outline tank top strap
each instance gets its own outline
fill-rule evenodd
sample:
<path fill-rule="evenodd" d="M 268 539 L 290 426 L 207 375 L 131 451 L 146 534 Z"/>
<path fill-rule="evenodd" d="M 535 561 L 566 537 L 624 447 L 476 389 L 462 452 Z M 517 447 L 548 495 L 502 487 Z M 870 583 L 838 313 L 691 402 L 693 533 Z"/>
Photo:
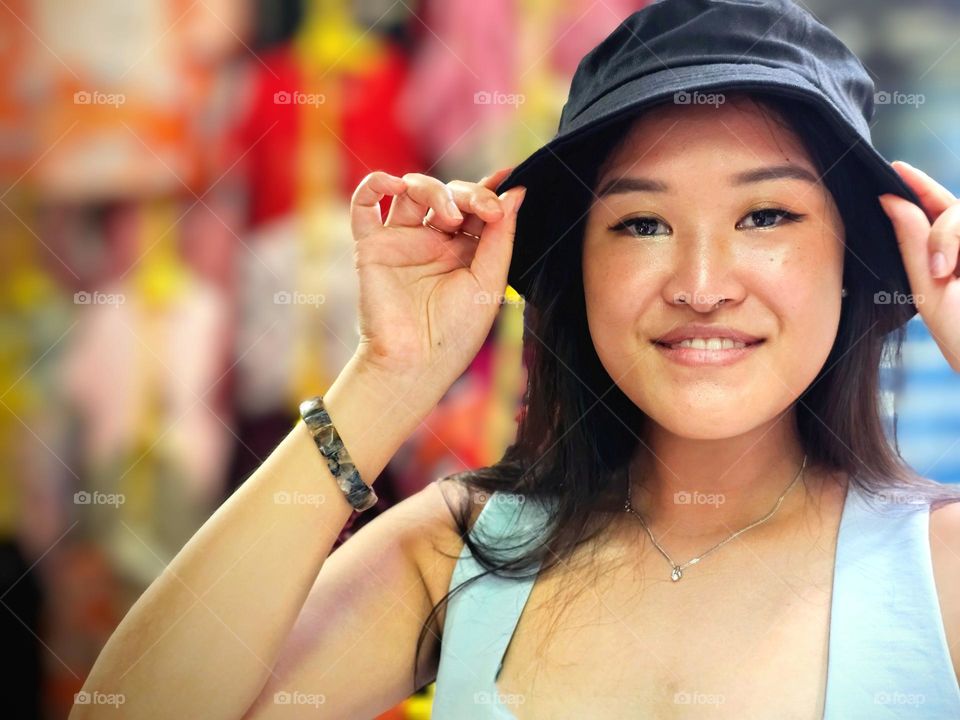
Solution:
<path fill-rule="evenodd" d="M 960 718 L 960 688 L 954 673 L 934 579 L 929 540 L 929 503 L 910 494 L 908 490 L 886 492 L 879 499 L 850 484 L 838 536 L 831 612 L 828 671 L 824 720 L 873 720 L 880 717 Z"/>
<path fill-rule="evenodd" d="M 488 573 L 451 595 L 446 608 L 433 706 L 433 717 L 462 719 L 500 717 L 495 696 L 495 682 L 508 646 L 536 579 L 540 562 L 522 572 L 523 578 L 501 577 Z M 517 494 L 495 492 L 487 499 L 470 532 L 471 539 L 491 548 L 496 560 L 502 562 L 516 558 L 542 541 L 548 513 L 545 503 Z M 484 574 L 485 569 L 473 556 L 465 543 L 451 576 L 450 591 L 468 579 Z"/>

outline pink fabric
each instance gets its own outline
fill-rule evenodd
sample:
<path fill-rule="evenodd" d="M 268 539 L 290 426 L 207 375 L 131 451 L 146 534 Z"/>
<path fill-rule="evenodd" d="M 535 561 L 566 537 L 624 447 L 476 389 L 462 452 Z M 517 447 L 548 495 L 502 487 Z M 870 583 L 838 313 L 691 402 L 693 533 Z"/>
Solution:
<path fill-rule="evenodd" d="M 605 0 L 599 3 L 594 0 L 571 0 L 562 4 L 563 10 L 558 16 L 552 35 L 557 40 L 551 51 L 552 66 L 562 75 L 571 78 L 581 58 L 614 30 L 619 23 L 631 14 L 649 4 L 649 0 Z"/>
<path fill-rule="evenodd" d="M 401 115 L 418 138 L 426 155 L 439 158 L 479 121 L 514 113 L 514 106 L 506 104 L 474 104 L 474 95 L 478 92 L 516 93 L 516 19 L 513 0 L 444 0 L 426 4 L 421 20 L 415 17 L 411 21 L 413 31 L 421 33 L 421 50 L 414 62 L 409 83 L 401 99 L 400 107 Z"/>
<path fill-rule="evenodd" d="M 94 466 L 103 466 L 133 452 L 150 393 L 158 393 L 163 408 L 155 452 L 169 455 L 182 465 L 196 502 L 210 502 L 220 492 L 229 444 L 229 432 L 212 409 L 217 382 L 224 369 L 226 304 L 222 296 L 207 284 L 197 282 L 167 307 L 157 311 L 144 306 L 131 288 L 119 285 L 99 289 L 101 293 L 122 295 L 123 303 L 79 305 L 78 323 L 71 334 L 64 366 L 64 389 L 72 405 L 82 415 L 84 459 Z"/>
<path fill-rule="evenodd" d="M 542 38 L 546 45 L 523 54 L 521 43 L 539 41 L 525 38 L 523 18 L 518 13 L 516 0 L 436 0 L 425 4 L 422 20 L 413 17 L 414 30 L 421 32 L 421 50 L 414 62 L 409 83 L 401 100 L 401 110 L 411 130 L 420 140 L 422 148 L 428 156 L 441 157 L 488 121 L 516 116 L 516 106 L 506 103 L 477 104 L 474 100 L 476 92 L 518 93 L 523 80 L 536 68 L 519 67 L 521 56 L 530 55 L 568 83 L 582 57 L 629 15 L 649 3 L 645 0 L 570 0 L 547 11 L 553 13 L 551 25 Z M 557 121 L 565 98 L 557 96 L 556 108 Z"/>

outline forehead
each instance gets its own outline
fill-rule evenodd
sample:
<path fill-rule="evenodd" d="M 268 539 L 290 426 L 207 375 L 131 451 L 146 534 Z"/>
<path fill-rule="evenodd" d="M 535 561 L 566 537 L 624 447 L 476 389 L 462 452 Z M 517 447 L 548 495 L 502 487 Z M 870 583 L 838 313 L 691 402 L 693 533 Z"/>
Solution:
<path fill-rule="evenodd" d="M 696 163 L 692 170 L 703 169 L 703 163 L 714 160 L 719 164 L 772 164 L 787 161 L 815 171 L 814 164 L 796 133 L 775 113 L 742 95 L 728 95 L 721 104 L 664 104 L 650 108 L 632 122 L 622 141 L 613 151 L 605 164 L 603 176 L 615 174 L 642 163 L 643 167 L 668 166 L 675 170 Z"/>

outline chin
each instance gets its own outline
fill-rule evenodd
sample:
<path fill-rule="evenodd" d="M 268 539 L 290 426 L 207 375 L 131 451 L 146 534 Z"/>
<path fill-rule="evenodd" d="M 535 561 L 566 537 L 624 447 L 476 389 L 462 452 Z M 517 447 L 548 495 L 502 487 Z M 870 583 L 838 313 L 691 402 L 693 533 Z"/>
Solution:
<path fill-rule="evenodd" d="M 746 420 L 741 416 L 736 423 L 729 423 L 725 421 L 719 421 L 709 424 L 698 420 L 694 421 L 683 418 L 669 418 L 662 422 L 653 418 L 663 429 L 676 436 L 692 440 L 721 440 L 742 435 L 757 427 L 760 423 Z"/>
<path fill-rule="evenodd" d="M 655 423 L 673 435 L 690 439 L 715 440 L 739 436 L 748 432 L 768 421 L 776 415 L 765 401 L 756 401 L 747 394 L 715 386 L 705 391 L 682 391 L 655 397 L 648 397 L 635 401 L 639 408 Z"/>

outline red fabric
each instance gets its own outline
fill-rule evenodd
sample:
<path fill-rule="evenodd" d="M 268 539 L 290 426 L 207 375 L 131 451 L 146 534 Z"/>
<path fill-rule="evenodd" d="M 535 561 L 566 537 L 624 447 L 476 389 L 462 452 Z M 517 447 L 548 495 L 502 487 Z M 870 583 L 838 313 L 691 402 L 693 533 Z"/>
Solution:
<path fill-rule="evenodd" d="M 361 76 L 345 77 L 342 137 L 350 151 L 346 153 L 343 191 L 348 198 L 362 178 L 373 170 L 382 170 L 394 174 L 427 170 L 432 161 L 422 156 L 413 137 L 404 127 L 400 117 L 398 99 L 407 81 L 409 70 L 407 58 L 396 48 L 388 46 L 388 52 L 382 64 Z"/>
<path fill-rule="evenodd" d="M 239 128 L 234 146 L 234 153 L 242 160 L 249 197 L 249 223 L 256 225 L 289 212 L 293 205 L 295 197 L 296 180 L 294 160 L 298 133 L 297 106 L 274 103 L 275 92 L 299 87 L 298 72 L 289 45 L 263 54 L 253 73 L 252 107 Z"/>
<path fill-rule="evenodd" d="M 233 143 L 233 152 L 238 159 L 241 155 L 250 194 L 250 225 L 255 226 L 290 213 L 294 209 L 297 189 L 297 161 L 301 106 L 274 102 L 275 92 L 306 92 L 292 46 L 286 45 L 262 55 L 254 70 L 252 109 L 241 123 Z M 396 174 L 420 170 L 428 166 L 417 150 L 413 139 L 398 122 L 397 99 L 408 75 L 408 60 L 396 46 L 385 44 L 382 58 L 364 72 L 342 77 L 342 107 L 339 134 L 341 139 L 343 171 L 340 192 L 347 199 L 362 178 L 372 170 L 384 170 Z"/>

